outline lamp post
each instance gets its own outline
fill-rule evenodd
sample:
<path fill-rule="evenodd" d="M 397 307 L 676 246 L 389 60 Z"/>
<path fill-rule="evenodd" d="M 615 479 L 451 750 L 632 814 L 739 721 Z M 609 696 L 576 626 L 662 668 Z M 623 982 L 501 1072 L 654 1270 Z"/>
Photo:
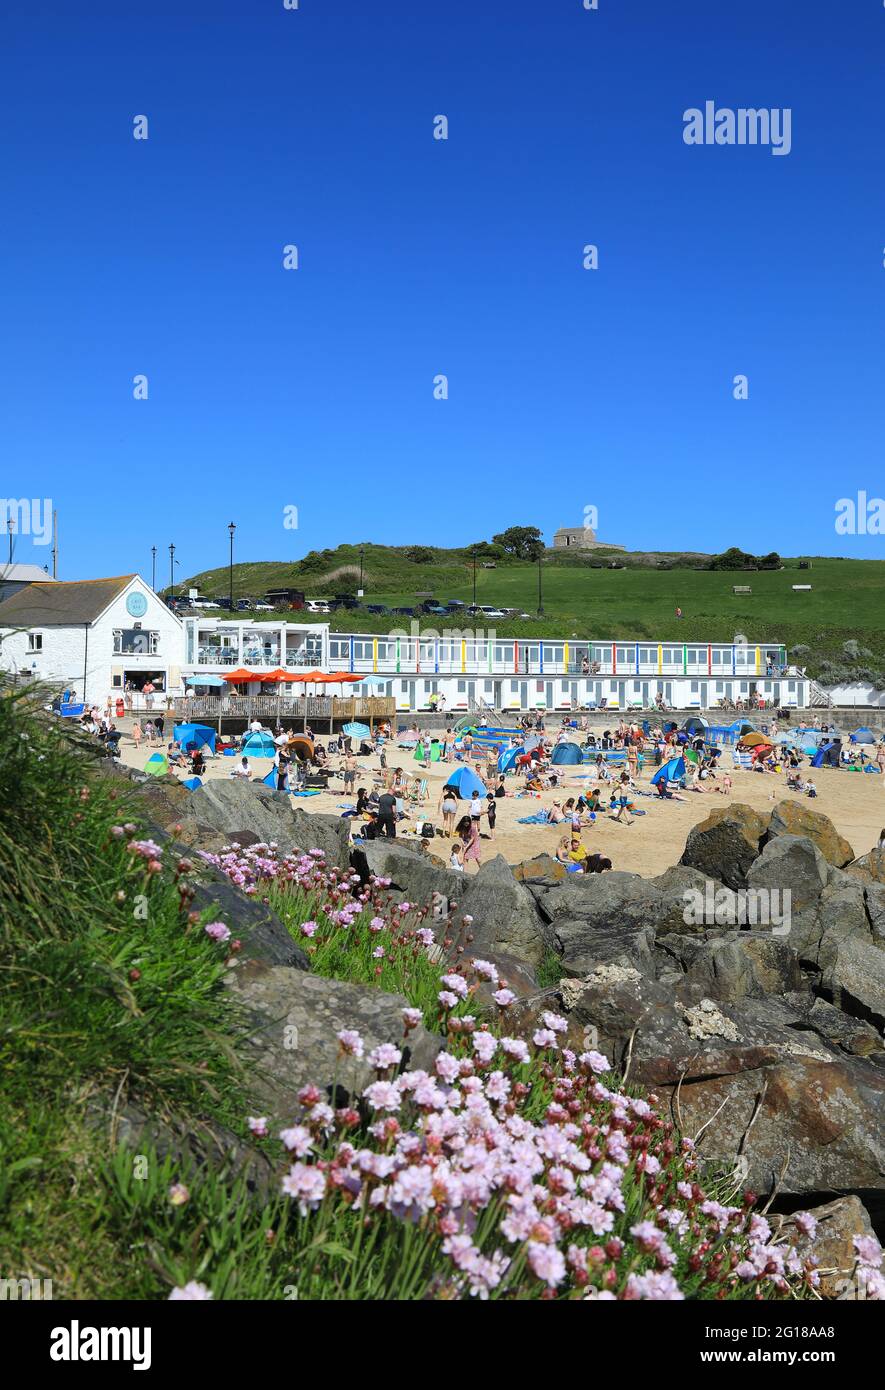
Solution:
<path fill-rule="evenodd" d="M 156 564 L 157 548 L 154 544 L 151 549 L 152 559 L 152 577 L 151 586 L 152 590 L 156 591 Z"/>
<path fill-rule="evenodd" d="M 476 610 L 476 549 L 475 545 L 472 549 L 473 583 L 473 609 Z"/>
<path fill-rule="evenodd" d="M 170 563 L 170 597 L 173 597 L 174 585 L 175 544 L 170 543 L 169 547 Z"/>
<path fill-rule="evenodd" d="M 538 605 L 537 612 L 539 616 L 544 614 L 542 591 L 542 550 L 539 549 L 538 554 Z"/>
<path fill-rule="evenodd" d="M 231 614 L 234 610 L 233 595 L 233 557 L 234 537 L 236 526 L 232 521 L 228 526 L 230 541 L 229 587 L 229 603 Z"/>
<path fill-rule="evenodd" d="M 359 571 L 359 593 L 362 597 L 363 589 L 364 545 L 359 547 L 360 564 Z"/>
<path fill-rule="evenodd" d="M 7 520 L 9 549 L 9 564 L 11 565 L 13 561 L 13 547 L 14 521 L 11 515 Z"/>

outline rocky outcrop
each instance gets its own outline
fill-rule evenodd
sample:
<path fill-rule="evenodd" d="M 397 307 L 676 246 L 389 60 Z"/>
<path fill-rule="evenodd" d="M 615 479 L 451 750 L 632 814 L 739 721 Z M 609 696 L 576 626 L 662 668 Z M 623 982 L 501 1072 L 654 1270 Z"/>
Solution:
<path fill-rule="evenodd" d="M 707 878 L 715 879 L 734 889 L 744 888 L 747 883 L 747 871 L 758 855 L 761 842 L 768 828 L 768 819 L 748 806 L 738 803 L 713 810 L 707 818 L 691 829 L 680 863 L 697 870 Z"/>
<path fill-rule="evenodd" d="M 777 804 L 771 814 L 768 826 L 767 834 L 769 841 L 781 835 L 790 835 L 812 840 L 829 864 L 842 868 L 854 859 L 854 852 L 848 841 L 838 833 L 828 817 L 797 800 L 786 799 Z"/>
<path fill-rule="evenodd" d="M 373 1047 L 391 1042 L 402 1051 L 402 1067 L 428 1068 L 444 1042 L 420 1026 L 405 1035 L 402 1014 L 408 1002 L 404 997 L 251 960 L 230 971 L 227 980 L 232 999 L 244 1017 L 246 1050 L 255 1101 L 276 1123 L 289 1123 L 296 1110 L 296 1092 L 308 1082 L 331 1093 L 336 1086 L 338 1104 L 345 1094 L 353 1097 L 376 1077 L 366 1058 Z M 351 1028 L 363 1035 L 367 1055 L 361 1060 L 339 1056 L 338 1031 Z"/>
<path fill-rule="evenodd" d="M 191 794 L 181 822 L 184 830 L 195 823 L 213 830 L 230 842 L 236 840 L 239 833 L 246 831 L 258 837 L 259 842 L 276 844 L 283 855 L 297 850 L 321 849 L 328 864 L 343 868 L 349 866 L 349 828 L 347 822 L 333 816 L 311 814 L 293 806 L 291 796 L 261 784 L 232 779 L 208 781 Z"/>
<path fill-rule="evenodd" d="M 787 941 L 767 931 L 746 932 L 730 931 L 724 935 L 709 933 L 701 937 L 672 935 L 659 938 L 658 947 L 679 962 L 685 973 L 685 981 L 713 999 L 731 1001 L 747 997 L 763 997 L 770 994 L 782 995 L 803 987 L 803 977 L 798 957 Z"/>
<path fill-rule="evenodd" d="M 243 944 L 241 959 L 253 959 L 274 966 L 283 966 L 303 971 L 310 969 L 307 955 L 295 942 L 281 919 L 259 898 L 244 894 L 219 871 L 208 869 L 196 886 L 191 906 L 195 911 L 211 911 L 212 919 L 223 921 Z"/>
<path fill-rule="evenodd" d="M 834 1003 L 843 1010 L 859 1014 L 881 1030 L 885 1024 L 885 950 L 871 941 L 853 935 L 839 940 L 823 972 L 822 985 L 831 993 Z"/>
<path fill-rule="evenodd" d="M 552 943 L 551 934 L 545 930 L 532 896 L 525 886 L 515 880 L 509 866 L 502 856 L 497 856 L 482 865 L 476 875 L 452 875 L 463 880 L 459 914 L 473 917 L 470 932 L 473 938 L 470 949 L 474 954 L 494 959 L 500 956 L 511 956 L 532 966 L 538 966 Z"/>
<path fill-rule="evenodd" d="M 863 1297 L 861 1286 L 853 1277 L 856 1259 L 854 1237 L 874 1235 L 869 1213 L 857 1196 L 846 1196 L 825 1204 L 807 1209 L 807 1214 L 814 1218 L 817 1228 L 813 1236 L 806 1234 L 791 1216 L 774 1215 L 769 1218 L 775 1239 L 794 1245 L 802 1261 L 812 1256 L 820 1276 L 819 1291 L 824 1298 L 855 1301 Z"/>

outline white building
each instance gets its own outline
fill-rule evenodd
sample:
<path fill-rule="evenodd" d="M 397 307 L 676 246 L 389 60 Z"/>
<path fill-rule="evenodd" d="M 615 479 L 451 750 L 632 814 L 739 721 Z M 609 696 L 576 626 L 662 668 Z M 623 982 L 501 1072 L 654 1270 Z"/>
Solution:
<path fill-rule="evenodd" d="M 35 582 L 54 583 L 48 573 L 35 564 L 14 562 L 0 566 L 0 603 L 26 586 Z"/>
<path fill-rule="evenodd" d="M 347 673 L 362 678 L 349 684 L 347 694 L 388 696 L 402 714 L 430 710 L 442 696 L 448 712 L 467 711 L 481 703 L 504 712 L 592 707 L 622 710 L 653 707 L 658 695 L 673 709 L 714 708 L 722 699 L 751 701 L 755 695 L 786 708 L 802 708 L 813 704 L 814 682 L 787 664 L 785 648 L 778 642 L 700 643 L 502 638 L 493 633 L 436 631 L 413 624 L 411 631 L 381 635 L 330 632 L 329 624 L 232 617 L 176 617 L 138 575 L 61 584 L 46 580 L 29 584 L 0 605 L 0 667 L 73 690 L 77 698 L 102 705 L 109 695 L 141 691 L 149 681 L 157 692 L 176 698 L 190 691 L 223 695 L 232 690 L 224 681 L 237 667 L 255 676 L 238 687 L 250 694 L 277 694 L 277 683 L 261 679 L 275 669 Z M 279 691 L 286 696 L 315 693 L 313 687 L 284 682 Z"/>
<path fill-rule="evenodd" d="M 364 679 L 347 687 L 352 695 L 386 695 L 394 699 L 399 712 L 430 710 L 432 697 L 444 696 L 447 711 L 465 711 L 481 701 L 500 711 L 565 710 L 586 705 L 613 709 L 650 708 L 659 692 L 669 708 L 711 708 L 724 698 L 734 701 L 755 696 L 795 709 L 810 704 L 812 681 L 787 664 L 786 651 L 781 643 L 692 643 L 506 638 L 485 634 L 422 631 L 385 635 L 332 633 L 326 624 L 186 618 L 184 670 L 189 684 L 198 687 L 200 673 L 218 676 L 239 666 L 256 673 L 256 681 L 246 686 L 249 694 L 276 688 L 257 679 L 273 667 L 310 668 L 361 675 Z"/>
<path fill-rule="evenodd" d="M 109 694 L 141 689 L 150 681 L 158 692 L 181 693 L 182 623 L 137 574 L 87 581 L 58 582 L 45 579 L 27 585 L 0 604 L 0 666 L 22 677 L 30 677 L 71 689 L 78 699 L 103 705 Z"/>

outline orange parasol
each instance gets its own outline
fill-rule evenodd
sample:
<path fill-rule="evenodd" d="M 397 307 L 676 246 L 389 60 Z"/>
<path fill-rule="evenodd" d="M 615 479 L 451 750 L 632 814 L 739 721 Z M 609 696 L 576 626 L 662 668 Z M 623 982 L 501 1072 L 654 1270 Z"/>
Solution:
<path fill-rule="evenodd" d="M 228 683 L 238 683 L 260 679 L 260 677 L 254 673 L 243 668 L 237 668 L 236 670 L 228 673 L 224 678 Z"/>

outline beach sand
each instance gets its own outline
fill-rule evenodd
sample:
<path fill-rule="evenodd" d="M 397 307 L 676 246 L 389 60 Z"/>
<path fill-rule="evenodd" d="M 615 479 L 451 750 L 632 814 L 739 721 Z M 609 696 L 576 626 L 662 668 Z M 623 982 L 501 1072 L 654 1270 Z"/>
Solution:
<path fill-rule="evenodd" d="M 730 798 L 718 794 L 685 792 L 683 801 L 637 796 L 636 807 L 647 812 L 630 823 L 618 823 L 604 814 L 581 831 L 585 848 L 611 858 L 613 868 L 652 877 L 679 862 L 690 828 L 707 817 L 710 811 L 731 801 L 745 803 L 764 813 L 783 799 L 794 799 L 827 816 L 859 856 L 873 848 L 885 823 L 885 778 L 823 767 L 812 773 L 818 792 L 816 800 L 788 791 L 784 774 L 760 774 L 739 770 L 731 772 L 733 786 Z M 499 798 L 495 841 L 490 840 L 483 817 L 482 861 L 500 854 L 513 864 L 545 852 L 553 855 L 566 826 L 518 825 L 518 820 L 598 785 L 587 767 L 565 767 L 562 785 L 539 795 Z M 406 805 L 409 820 L 398 823 L 398 836 L 406 835 L 416 821 L 427 818 L 440 828 L 443 820 L 437 804 L 445 780 L 460 764 L 433 763 L 426 770 L 413 760 L 413 750 L 393 748 L 387 754 L 388 768 L 401 766 L 407 774 L 428 780 L 428 794 L 422 808 Z M 340 815 L 342 805 L 356 799 L 344 796 L 342 778 L 333 774 L 331 791 L 293 799 L 293 805 L 312 813 Z M 143 743 L 137 751 L 127 733 L 120 744 L 121 760 L 128 766 L 143 770 L 151 750 Z M 357 758 L 357 785 L 371 789 L 380 760 L 376 755 Z M 229 777 L 234 758 L 208 759 L 204 781 Z M 259 781 L 273 767 L 270 759 L 251 758 L 253 780 Z M 655 770 L 648 760 L 636 787 L 641 791 L 650 791 L 649 779 Z M 433 851 L 448 860 L 447 842 L 436 836 Z M 506 780 L 507 789 L 521 785 L 513 776 Z M 603 799 L 608 801 L 609 787 L 600 783 Z M 724 771 L 732 759 L 726 751 L 723 757 Z M 331 766 L 338 767 L 342 759 L 333 756 Z"/>

